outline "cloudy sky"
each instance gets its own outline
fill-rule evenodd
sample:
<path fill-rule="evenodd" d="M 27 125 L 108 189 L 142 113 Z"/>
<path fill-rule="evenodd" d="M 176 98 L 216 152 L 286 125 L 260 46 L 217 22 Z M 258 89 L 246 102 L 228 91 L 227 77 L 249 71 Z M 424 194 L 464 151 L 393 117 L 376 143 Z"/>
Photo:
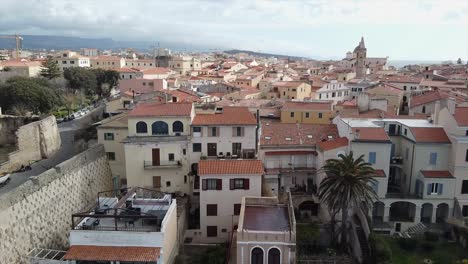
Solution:
<path fill-rule="evenodd" d="M 262 0 L 131 0 L 0 0 L 0 34 L 40 34 L 91 37 L 108 37 L 118 40 L 136 40 L 181 42 L 214 49 L 234 48 L 265 52 L 274 52 L 292 55 L 330 57 L 342 58 L 347 50 L 352 50 L 357 44 L 361 36 L 365 37 L 369 56 L 388 56 L 392 59 L 435 60 L 455 60 L 459 57 L 468 60 L 468 0 Z"/>

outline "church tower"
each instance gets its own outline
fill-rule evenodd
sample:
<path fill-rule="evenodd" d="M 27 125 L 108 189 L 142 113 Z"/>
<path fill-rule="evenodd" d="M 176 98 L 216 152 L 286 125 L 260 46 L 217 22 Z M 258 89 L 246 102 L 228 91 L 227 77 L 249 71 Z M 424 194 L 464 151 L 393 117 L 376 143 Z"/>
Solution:
<path fill-rule="evenodd" d="M 356 73 L 356 78 L 365 78 L 366 72 L 366 68 L 365 64 L 366 54 L 367 50 L 364 43 L 364 38 L 362 37 L 360 42 L 358 46 L 354 49 L 354 53 L 356 57 L 355 69 Z"/>

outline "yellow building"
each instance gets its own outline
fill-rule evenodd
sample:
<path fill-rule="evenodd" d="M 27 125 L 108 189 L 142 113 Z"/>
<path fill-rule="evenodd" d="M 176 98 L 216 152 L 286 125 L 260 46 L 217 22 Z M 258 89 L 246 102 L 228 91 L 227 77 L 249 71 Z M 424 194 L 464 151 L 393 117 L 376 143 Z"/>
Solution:
<path fill-rule="evenodd" d="M 269 94 L 269 98 L 277 98 L 289 100 L 293 99 L 297 99 L 302 100 L 305 98 L 310 97 L 311 93 L 311 87 L 308 83 L 293 81 L 280 81 L 272 84 L 272 88 Z"/>
<path fill-rule="evenodd" d="M 281 110 L 281 123 L 294 123 L 317 124 L 330 124 L 333 117 L 332 103 L 327 101 L 323 102 L 297 102 L 287 101 L 283 106 Z"/>
<path fill-rule="evenodd" d="M 112 69 L 116 70 L 117 69 L 123 68 L 125 65 L 125 59 L 120 57 L 114 56 L 98 56 L 96 57 L 91 57 L 90 60 L 90 66 L 91 68 Z"/>

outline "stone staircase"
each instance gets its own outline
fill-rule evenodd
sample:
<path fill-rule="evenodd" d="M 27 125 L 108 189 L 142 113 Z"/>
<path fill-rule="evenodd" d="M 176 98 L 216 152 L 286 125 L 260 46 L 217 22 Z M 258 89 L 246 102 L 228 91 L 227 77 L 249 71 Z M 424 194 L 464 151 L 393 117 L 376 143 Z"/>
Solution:
<path fill-rule="evenodd" d="M 407 228 L 409 229 L 405 232 L 413 235 L 419 234 L 423 234 L 426 230 L 427 232 L 428 228 L 424 223 L 421 222 L 409 228 Z"/>
<path fill-rule="evenodd" d="M 369 244 L 362 227 L 358 226 L 357 228 L 356 226 L 356 231 L 360 246 L 362 253 L 362 264 L 365 264 L 370 263 L 370 255 Z"/>

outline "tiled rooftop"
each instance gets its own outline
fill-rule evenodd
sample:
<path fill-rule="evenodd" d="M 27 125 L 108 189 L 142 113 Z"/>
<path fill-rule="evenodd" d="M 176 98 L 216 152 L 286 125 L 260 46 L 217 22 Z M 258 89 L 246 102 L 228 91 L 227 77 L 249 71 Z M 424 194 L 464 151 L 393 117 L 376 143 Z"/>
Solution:
<path fill-rule="evenodd" d="M 95 261 L 104 261 L 111 262 L 109 261 L 132 262 L 151 262 L 156 263 L 160 256 L 160 247 L 132 247 L 124 246 L 126 247 L 114 246 L 99 246 L 77 245 L 71 246 L 63 258 L 66 260 Z"/>
<path fill-rule="evenodd" d="M 256 125 L 257 123 L 255 116 L 249 111 L 247 107 L 223 107 L 222 112 L 218 113 L 197 113 L 192 122 L 192 125 L 252 125 Z"/>
<path fill-rule="evenodd" d="M 374 141 L 389 141 L 390 139 L 384 129 L 385 128 L 379 127 L 373 127 L 375 128 L 367 127 L 353 127 L 352 131 L 355 135 L 355 140 Z"/>
<path fill-rule="evenodd" d="M 145 116 L 149 117 L 158 116 L 185 116 L 189 117 L 191 115 L 192 107 L 192 103 L 141 103 L 134 109 L 129 113 L 129 117 L 140 117 Z"/>
<path fill-rule="evenodd" d="M 337 148 L 344 147 L 348 145 L 348 139 L 345 137 L 339 137 L 341 138 L 331 139 L 333 140 L 322 141 L 317 143 L 318 148 L 324 151 L 332 150 Z"/>
<path fill-rule="evenodd" d="M 419 127 L 411 127 L 410 129 L 412 133 L 414 136 L 416 142 L 423 143 L 450 143 L 450 141 L 448 137 L 443 128 L 439 127 L 427 127 L 423 128 Z"/>
<path fill-rule="evenodd" d="M 198 171 L 200 175 L 211 175 L 234 174 L 263 174 L 264 172 L 263 164 L 261 160 L 200 160 L 198 167 Z"/>
<path fill-rule="evenodd" d="M 291 124 L 271 122 L 262 122 L 262 132 L 260 140 L 260 146 L 279 145 L 313 145 L 320 141 L 329 139 L 329 137 L 334 138 L 338 137 L 338 133 L 336 125 L 328 124 Z"/>
<path fill-rule="evenodd" d="M 331 111 L 332 106 L 332 102 L 298 102 L 289 101 L 285 102 L 282 108 L 284 110 L 298 110 L 323 111 Z"/>
<path fill-rule="evenodd" d="M 445 170 L 421 170 L 421 174 L 426 178 L 454 178 L 452 174 L 449 171 Z"/>

